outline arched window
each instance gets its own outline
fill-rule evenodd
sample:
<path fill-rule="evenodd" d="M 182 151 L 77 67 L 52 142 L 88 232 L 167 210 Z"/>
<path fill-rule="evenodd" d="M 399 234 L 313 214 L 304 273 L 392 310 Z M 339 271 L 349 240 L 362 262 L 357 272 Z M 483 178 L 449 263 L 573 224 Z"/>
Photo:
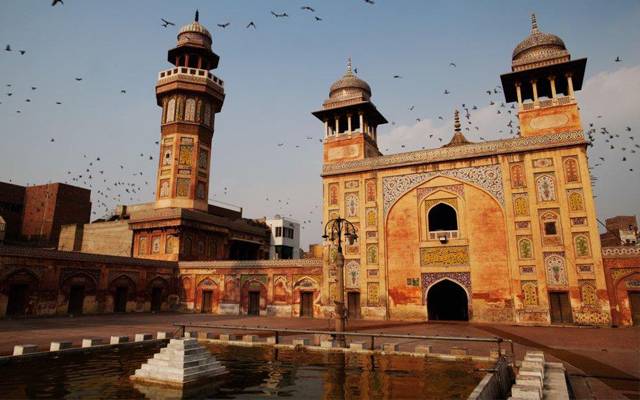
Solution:
<path fill-rule="evenodd" d="M 188 121 L 194 121 L 195 119 L 195 112 L 196 104 L 195 99 L 191 98 L 186 99 L 185 120 Z"/>
<path fill-rule="evenodd" d="M 428 224 L 430 232 L 439 231 L 454 231 L 458 230 L 457 214 L 454 208 L 444 203 L 439 203 L 430 209 L 428 213 Z"/>
<path fill-rule="evenodd" d="M 168 123 L 174 121 L 175 113 L 175 99 L 171 98 L 168 102 L 166 114 L 166 122 Z"/>

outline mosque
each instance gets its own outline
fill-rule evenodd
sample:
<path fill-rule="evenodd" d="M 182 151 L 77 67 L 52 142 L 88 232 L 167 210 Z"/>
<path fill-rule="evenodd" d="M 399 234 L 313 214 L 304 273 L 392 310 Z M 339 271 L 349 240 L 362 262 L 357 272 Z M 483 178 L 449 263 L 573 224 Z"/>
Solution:
<path fill-rule="evenodd" d="M 562 39 L 540 31 L 533 16 L 530 34 L 513 50 L 511 71 L 500 76 L 506 102 L 516 105 L 520 127 L 518 137 L 473 143 L 464 136 L 457 111 L 450 142 L 439 148 L 385 155 L 378 149 L 378 127 L 388 122 L 372 101 L 372 88 L 349 68 L 330 88 L 328 98 L 313 115 L 323 123 L 323 222 L 342 216 L 355 225 L 359 239 L 344 247 L 344 279 L 349 319 L 446 320 L 527 324 L 629 325 L 640 321 L 628 300 L 640 287 L 640 247 L 601 249 L 584 136 L 575 92 L 582 88 L 586 59 L 572 59 Z M 180 28 L 177 46 L 167 53 L 172 67 L 159 73 L 156 89 L 156 103 L 162 108 L 155 202 L 120 207 L 116 220 L 62 227 L 58 250 L 0 246 L 0 316 L 162 311 L 169 310 L 235 315 L 333 318 L 335 308 L 338 248 L 333 242 L 324 243 L 321 259 L 267 260 L 269 232 L 265 224 L 244 218 L 241 213 L 207 204 L 215 117 L 225 101 L 224 82 L 210 72 L 220 59 L 212 50 L 212 36 L 197 20 Z"/>

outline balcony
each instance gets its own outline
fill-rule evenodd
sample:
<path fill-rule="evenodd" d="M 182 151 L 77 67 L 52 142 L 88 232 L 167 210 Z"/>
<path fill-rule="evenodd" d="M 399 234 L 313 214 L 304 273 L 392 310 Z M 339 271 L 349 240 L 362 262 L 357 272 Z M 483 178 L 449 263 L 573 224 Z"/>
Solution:
<path fill-rule="evenodd" d="M 220 79 L 207 70 L 195 68 L 181 67 L 177 67 L 170 69 L 166 70 L 159 73 L 158 78 L 159 83 L 166 80 L 172 79 L 177 79 L 181 77 L 193 77 L 201 79 L 205 81 L 211 82 L 221 88 L 224 88 L 224 81 Z"/>
<path fill-rule="evenodd" d="M 458 230 L 447 231 L 441 230 L 443 231 L 430 231 L 429 234 L 429 240 L 438 240 L 442 237 L 446 237 L 447 240 L 456 239 L 458 239 Z"/>
<path fill-rule="evenodd" d="M 574 104 L 575 102 L 575 98 L 570 96 L 563 96 L 550 99 L 539 99 L 534 102 L 528 102 L 520 104 L 520 111 L 528 111 L 530 110 L 546 108 L 559 105 Z"/>

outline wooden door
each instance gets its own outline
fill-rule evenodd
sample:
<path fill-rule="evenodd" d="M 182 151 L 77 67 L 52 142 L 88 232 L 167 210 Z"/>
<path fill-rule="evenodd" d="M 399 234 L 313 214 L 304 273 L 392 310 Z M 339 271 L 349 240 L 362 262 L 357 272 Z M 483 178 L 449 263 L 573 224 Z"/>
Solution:
<path fill-rule="evenodd" d="M 550 303 L 551 323 L 573 323 L 571 308 L 568 293 L 566 292 L 549 292 Z"/>
<path fill-rule="evenodd" d="M 628 292 L 628 295 L 631 312 L 633 326 L 640 326 L 640 292 Z"/>
<path fill-rule="evenodd" d="M 162 288 L 160 287 L 154 287 L 152 288 L 151 297 L 151 311 L 154 312 L 159 312 L 161 311 L 162 299 Z"/>
<path fill-rule="evenodd" d="M 259 315 L 259 311 L 260 293 L 259 291 L 250 291 L 249 294 L 249 303 L 248 314 L 251 315 Z"/>
<path fill-rule="evenodd" d="M 68 314 L 78 315 L 82 314 L 85 295 L 85 290 L 84 286 L 80 285 L 75 285 L 70 288 L 68 307 Z"/>
<path fill-rule="evenodd" d="M 353 319 L 360 319 L 360 293 L 356 292 L 348 292 L 347 302 L 348 312 L 348 318 Z"/>
<path fill-rule="evenodd" d="M 128 293 L 128 288 L 126 287 L 117 287 L 116 289 L 116 293 L 114 303 L 114 312 L 126 312 L 126 308 Z"/>
<path fill-rule="evenodd" d="M 210 290 L 204 290 L 202 293 L 201 313 L 210 313 L 212 310 L 212 298 L 213 292 Z"/>
<path fill-rule="evenodd" d="M 301 292 L 300 311 L 300 317 L 313 317 L 313 292 Z"/>
<path fill-rule="evenodd" d="M 28 285 L 24 284 L 16 284 L 10 286 L 8 300 L 6 315 L 23 315 L 26 313 L 27 297 Z"/>

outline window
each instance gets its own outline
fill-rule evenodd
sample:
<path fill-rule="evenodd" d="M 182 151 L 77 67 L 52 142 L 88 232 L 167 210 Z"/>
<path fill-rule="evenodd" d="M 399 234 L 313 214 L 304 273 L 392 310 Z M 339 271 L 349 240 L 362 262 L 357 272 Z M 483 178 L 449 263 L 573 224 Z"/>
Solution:
<path fill-rule="evenodd" d="M 428 213 L 428 224 L 430 232 L 439 231 L 454 231 L 458 230 L 457 216 L 454 208 L 444 203 L 439 203 L 430 209 Z"/>
<path fill-rule="evenodd" d="M 283 235 L 284 237 L 293 239 L 294 235 L 294 231 L 292 228 L 288 228 L 284 227 L 283 230 Z"/>
<path fill-rule="evenodd" d="M 556 223 L 552 221 L 553 222 L 546 222 L 544 223 L 544 227 L 545 235 L 556 235 L 557 233 Z"/>
<path fill-rule="evenodd" d="M 282 237 L 282 227 L 276 227 L 275 232 L 275 236 L 278 237 Z"/>

